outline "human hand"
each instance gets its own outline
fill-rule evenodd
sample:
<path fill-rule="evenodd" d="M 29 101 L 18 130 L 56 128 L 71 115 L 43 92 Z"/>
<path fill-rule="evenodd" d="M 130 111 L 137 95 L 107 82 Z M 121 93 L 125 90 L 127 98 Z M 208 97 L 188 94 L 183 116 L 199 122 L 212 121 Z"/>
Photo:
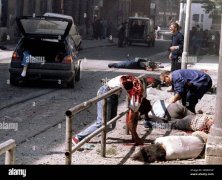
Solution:
<path fill-rule="evenodd" d="M 174 96 L 168 99 L 167 100 L 167 101 L 169 104 L 177 102 L 175 101 L 175 97 Z"/>
<path fill-rule="evenodd" d="M 172 60 L 172 53 L 170 53 L 168 58 L 170 59 L 168 60 Z"/>
<path fill-rule="evenodd" d="M 179 49 L 179 46 L 171 46 L 170 48 L 171 52 L 176 50 Z"/>

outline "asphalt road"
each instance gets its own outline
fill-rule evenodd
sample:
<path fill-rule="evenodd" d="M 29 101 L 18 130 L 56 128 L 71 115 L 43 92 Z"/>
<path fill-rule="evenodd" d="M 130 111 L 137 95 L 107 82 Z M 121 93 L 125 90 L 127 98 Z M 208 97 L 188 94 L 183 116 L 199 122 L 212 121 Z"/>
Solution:
<path fill-rule="evenodd" d="M 82 61 L 81 70 L 81 80 L 76 85 L 75 89 L 71 89 L 61 88 L 57 83 L 51 83 L 37 82 L 26 84 L 20 87 L 11 86 L 9 82 L 9 75 L 8 70 L 9 64 L 9 58 L 0 63 L 0 122 L 17 124 L 17 129 L 1 129 L 0 131 L 1 143 L 11 138 L 16 140 L 17 147 L 16 162 L 20 164 L 36 164 L 35 158 L 39 159 L 44 154 L 48 154 L 47 150 L 50 149 L 46 146 L 64 143 L 65 129 L 64 125 L 65 119 L 64 113 L 67 109 L 96 96 L 97 89 L 101 86 L 101 79 L 108 79 L 124 73 L 132 73 L 136 75 L 147 73 L 143 70 L 118 70 L 110 69 L 106 66 L 109 62 L 116 61 L 125 60 L 128 55 L 132 58 L 137 57 L 152 57 L 166 50 L 169 44 L 168 40 L 167 41 L 157 42 L 155 47 L 148 47 L 140 44 L 123 48 L 119 48 L 116 46 L 112 46 L 96 47 L 96 42 L 94 47 L 84 49 L 79 53 L 79 58 L 86 58 Z M 94 106 L 87 111 L 78 115 L 73 124 L 74 130 L 75 132 L 79 131 L 94 120 L 96 111 Z M 49 135 L 44 135 L 51 131 L 53 127 L 60 132 L 58 136 L 56 132 Z M 38 139 L 41 134 L 44 138 Z M 154 60 L 160 61 L 160 58 Z M 164 61 L 167 58 L 163 57 Z M 32 141 L 34 143 L 28 143 Z M 3 161 L 0 162 L 2 165 Z M 50 159 L 48 163 L 50 164 Z"/>

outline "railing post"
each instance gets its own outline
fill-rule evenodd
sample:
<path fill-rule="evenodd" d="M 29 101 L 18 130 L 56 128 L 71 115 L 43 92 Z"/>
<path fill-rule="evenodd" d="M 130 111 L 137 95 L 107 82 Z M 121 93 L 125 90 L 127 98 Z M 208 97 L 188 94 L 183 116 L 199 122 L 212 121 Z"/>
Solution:
<path fill-rule="evenodd" d="M 107 124 L 106 125 L 107 121 L 107 99 L 106 97 L 103 101 L 103 120 L 102 125 L 106 127 L 105 128 L 102 132 L 101 139 L 101 156 L 104 157 L 106 156 L 106 138 Z"/>
<path fill-rule="evenodd" d="M 15 147 L 11 148 L 10 150 L 6 151 L 5 160 L 5 165 L 13 165 L 15 162 Z"/>
<path fill-rule="evenodd" d="M 16 148 L 15 140 L 13 139 L 9 139 L 9 140 L 0 144 L 0 154 L 1 156 L 4 152 L 5 154 L 5 164 L 7 165 L 14 164 L 15 162 L 15 146 Z"/>
<path fill-rule="evenodd" d="M 66 130 L 65 145 L 65 164 L 67 165 L 71 165 L 72 157 L 72 152 L 71 154 L 72 146 L 72 140 L 71 142 L 72 138 L 72 115 L 70 114 L 68 115 L 66 115 Z"/>
<path fill-rule="evenodd" d="M 129 130 L 127 124 L 127 120 L 125 122 L 126 123 L 125 128 L 126 126 L 125 131 L 126 135 L 129 135 Z M 129 106 L 130 100 L 128 96 L 129 95 L 126 95 L 126 99 L 127 109 Z M 128 114 L 127 112 L 126 116 L 126 120 L 127 118 Z"/>

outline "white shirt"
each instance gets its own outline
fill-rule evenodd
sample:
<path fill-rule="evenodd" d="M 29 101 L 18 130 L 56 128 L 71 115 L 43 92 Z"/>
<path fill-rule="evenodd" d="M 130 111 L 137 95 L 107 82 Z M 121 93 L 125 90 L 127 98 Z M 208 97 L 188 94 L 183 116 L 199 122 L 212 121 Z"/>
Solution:
<path fill-rule="evenodd" d="M 110 89 L 112 89 L 116 87 L 122 87 L 122 84 L 120 78 L 123 76 L 121 75 L 119 76 L 118 76 L 114 78 L 113 78 L 107 82 L 107 86 L 108 85 Z"/>
<path fill-rule="evenodd" d="M 148 115 L 153 116 L 159 117 L 160 118 L 164 118 L 166 110 L 169 105 L 169 103 L 166 103 L 166 102 L 162 100 L 163 104 L 165 105 L 165 109 L 162 105 L 161 102 L 161 100 L 158 100 L 157 102 L 156 100 L 152 106 L 152 110 L 148 113 Z"/>

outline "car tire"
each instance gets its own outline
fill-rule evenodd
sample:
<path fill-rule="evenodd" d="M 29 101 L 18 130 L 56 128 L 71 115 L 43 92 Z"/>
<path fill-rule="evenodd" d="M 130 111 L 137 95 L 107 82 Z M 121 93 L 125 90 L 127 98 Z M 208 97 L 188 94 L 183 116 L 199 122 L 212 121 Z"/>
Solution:
<path fill-rule="evenodd" d="M 75 86 L 75 81 L 76 79 L 74 74 L 74 78 L 73 76 L 71 80 L 67 82 L 67 87 L 70 88 L 74 88 Z"/>
<path fill-rule="evenodd" d="M 80 67 L 79 67 L 76 73 L 75 79 L 76 81 L 80 81 Z"/>

